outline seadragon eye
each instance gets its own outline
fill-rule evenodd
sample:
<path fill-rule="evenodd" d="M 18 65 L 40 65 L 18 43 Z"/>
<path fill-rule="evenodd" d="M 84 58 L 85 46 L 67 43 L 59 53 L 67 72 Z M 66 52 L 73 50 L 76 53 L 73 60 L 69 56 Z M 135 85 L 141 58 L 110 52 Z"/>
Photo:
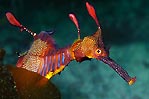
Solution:
<path fill-rule="evenodd" d="M 95 53 L 96 55 L 100 55 L 102 51 L 100 49 L 96 49 Z"/>

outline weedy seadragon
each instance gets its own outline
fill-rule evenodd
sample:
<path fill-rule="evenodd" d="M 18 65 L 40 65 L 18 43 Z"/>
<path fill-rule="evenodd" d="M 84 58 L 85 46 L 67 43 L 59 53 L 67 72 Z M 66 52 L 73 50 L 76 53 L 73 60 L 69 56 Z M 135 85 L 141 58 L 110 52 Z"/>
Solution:
<path fill-rule="evenodd" d="M 80 28 L 77 19 L 74 14 L 69 14 L 70 19 L 72 20 L 76 27 L 78 31 L 78 39 L 74 41 L 75 42 L 71 45 L 63 48 L 56 48 L 54 39 L 51 36 L 52 32 L 46 31 L 42 31 L 38 34 L 34 32 L 31 31 L 24 26 L 14 17 L 12 13 L 8 12 L 7 11 L 6 16 L 9 22 L 13 25 L 19 27 L 22 31 L 26 31 L 32 35 L 34 39 L 34 41 L 31 46 L 29 50 L 25 53 L 20 55 L 17 63 L 16 66 L 22 68 L 26 69 L 30 71 L 35 72 L 49 79 L 55 75 L 61 72 L 71 61 L 76 60 L 77 62 L 81 62 L 86 60 L 95 59 L 99 60 L 107 64 L 117 72 L 129 85 L 131 85 L 136 81 L 136 77 L 130 77 L 126 71 L 119 65 L 113 60 L 109 57 L 109 49 L 106 48 L 102 40 L 101 27 L 100 27 L 98 19 L 96 15 L 94 7 L 87 2 L 86 3 L 86 7 L 89 14 L 92 17 L 96 23 L 98 28 L 97 31 L 90 36 L 87 36 L 82 39 L 80 37 Z"/>

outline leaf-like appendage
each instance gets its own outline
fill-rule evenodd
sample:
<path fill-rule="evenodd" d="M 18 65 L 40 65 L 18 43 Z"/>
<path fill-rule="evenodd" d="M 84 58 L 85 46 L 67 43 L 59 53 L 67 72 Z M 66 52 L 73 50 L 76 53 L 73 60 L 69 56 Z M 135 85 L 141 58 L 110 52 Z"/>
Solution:
<path fill-rule="evenodd" d="M 6 15 L 7 18 L 10 23 L 15 26 L 19 27 L 23 26 L 18 22 L 20 21 L 17 21 L 13 14 L 9 12 L 7 12 Z"/>
<path fill-rule="evenodd" d="M 94 7 L 87 2 L 86 1 L 86 6 L 89 14 L 95 21 L 98 27 L 99 29 L 100 27 L 96 14 Z"/>

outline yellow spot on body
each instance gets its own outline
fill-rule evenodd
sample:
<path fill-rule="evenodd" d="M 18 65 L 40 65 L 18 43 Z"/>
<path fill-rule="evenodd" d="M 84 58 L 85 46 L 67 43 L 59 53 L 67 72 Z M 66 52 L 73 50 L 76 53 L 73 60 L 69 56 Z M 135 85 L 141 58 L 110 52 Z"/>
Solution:
<path fill-rule="evenodd" d="M 136 77 L 132 78 L 131 79 L 128 83 L 130 85 L 131 85 L 136 81 Z"/>
<path fill-rule="evenodd" d="M 48 74 L 44 77 L 48 79 L 49 79 L 63 70 L 65 66 L 63 65 L 61 65 L 60 68 L 57 69 L 53 72 L 49 71 L 51 72 L 47 73 Z"/>
<path fill-rule="evenodd" d="M 45 78 L 49 79 L 53 76 L 53 72 L 49 72 L 45 77 Z"/>
<path fill-rule="evenodd" d="M 88 58 L 93 58 L 93 56 L 88 55 Z"/>

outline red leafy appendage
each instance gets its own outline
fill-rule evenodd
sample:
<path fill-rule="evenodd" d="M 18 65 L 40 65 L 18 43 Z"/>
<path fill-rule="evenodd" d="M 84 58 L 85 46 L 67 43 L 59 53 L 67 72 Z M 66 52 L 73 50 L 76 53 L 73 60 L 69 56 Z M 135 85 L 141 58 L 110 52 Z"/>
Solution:
<path fill-rule="evenodd" d="M 87 2 L 86 1 L 86 6 L 90 16 L 94 19 L 98 27 L 100 27 L 97 17 L 95 11 L 94 7 Z"/>
<path fill-rule="evenodd" d="M 74 14 L 69 14 L 69 18 L 73 21 L 79 31 L 79 27 L 78 22 Z"/>
<path fill-rule="evenodd" d="M 22 26 L 16 19 L 13 15 L 12 13 L 8 12 L 7 11 L 6 16 L 7 18 L 10 23 L 15 26 L 21 27 Z"/>

